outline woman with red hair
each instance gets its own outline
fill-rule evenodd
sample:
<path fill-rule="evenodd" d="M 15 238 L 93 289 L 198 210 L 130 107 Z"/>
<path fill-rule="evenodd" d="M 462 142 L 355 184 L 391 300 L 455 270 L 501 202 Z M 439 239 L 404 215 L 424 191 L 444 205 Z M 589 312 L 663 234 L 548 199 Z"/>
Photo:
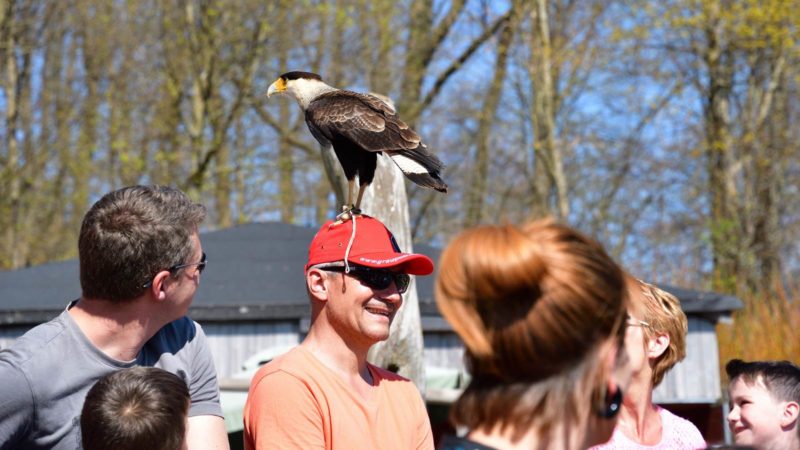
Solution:
<path fill-rule="evenodd" d="M 436 300 L 440 311 L 463 341 L 471 381 L 451 410 L 451 418 L 455 426 L 467 432 L 463 437 L 447 436 L 439 449 L 582 449 L 607 441 L 614 427 L 627 377 L 623 343 L 627 305 L 623 272 L 598 243 L 565 226 L 544 219 L 521 226 L 485 226 L 468 230 L 455 238 L 443 252 L 436 284 Z"/>

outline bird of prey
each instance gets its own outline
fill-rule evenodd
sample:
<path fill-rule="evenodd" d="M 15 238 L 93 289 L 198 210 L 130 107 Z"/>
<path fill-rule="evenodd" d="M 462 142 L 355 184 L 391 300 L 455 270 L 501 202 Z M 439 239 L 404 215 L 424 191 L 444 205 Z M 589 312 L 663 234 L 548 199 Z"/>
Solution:
<path fill-rule="evenodd" d="M 373 180 L 379 152 L 388 155 L 407 177 L 416 184 L 443 192 L 447 192 L 447 186 L 439 175 L 444 166 L 438 158 L 428 151 L 420 136 L 398 117 L 393 107 L 374 96 L 335 88 L 326 84 L 319 75 L 307 72 L 294 71 L 285 73 L 269 86 L 267 95 L 286 93 L 295 98 L 303 111 L 308 128 L 320 145 L 328 149 L 332 146 L 348 181 L 348 197 L 343 214 L 348 212 L 359 213 L 361 200 L 365 189 Z M 359 180 L 359 189 L 356 202 L 352 203 L 356 175 Z"/>

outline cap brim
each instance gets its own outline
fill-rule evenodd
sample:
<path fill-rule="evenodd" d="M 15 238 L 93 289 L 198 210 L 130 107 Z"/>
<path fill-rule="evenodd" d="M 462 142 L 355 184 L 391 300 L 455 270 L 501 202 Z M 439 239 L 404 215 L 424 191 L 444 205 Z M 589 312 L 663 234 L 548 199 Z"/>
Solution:
<path fill-rule="evenodd" d="M 368 253 L 355 256 L 351 255 L 349 262 L 360 265 L 373 268 L 392 269 L 399 269 L 401 272 L 413 275 L 428 275 L 432 273 L 434 269 L 433 261 L 428 257 L 422 254 L 406 253 L 390 253 Z"/>

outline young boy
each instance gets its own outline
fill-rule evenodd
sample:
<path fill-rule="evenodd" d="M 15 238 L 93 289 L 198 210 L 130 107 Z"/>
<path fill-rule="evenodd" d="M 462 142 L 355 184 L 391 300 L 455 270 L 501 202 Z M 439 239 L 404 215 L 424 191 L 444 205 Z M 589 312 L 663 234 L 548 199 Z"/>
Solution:
<path fill-rule="evenodd" d="M 731 410 L 727 418 L 736 444 L 751 446 L 759 450 L 796 450 L 800 449 L 800 426 L 797 419 L 800 414 L 800 367 L 788 361 L 767 361 L 745 362 L 735 358 L 727 363 L 726 369 L 729 379 L 729 393 Z"/>
<path fill-rule="evenodd" d="M 88 450 L 114 449 L 121 450 L 147 449 L 158 450 L 181 450 L 185 448 L 185 434 L 190 398 L 186 383 L 176 375 L 156 367 L 134 367 L 114 372 L 99 380 L 88 392 L 80 418 L 83 449 Z"/>

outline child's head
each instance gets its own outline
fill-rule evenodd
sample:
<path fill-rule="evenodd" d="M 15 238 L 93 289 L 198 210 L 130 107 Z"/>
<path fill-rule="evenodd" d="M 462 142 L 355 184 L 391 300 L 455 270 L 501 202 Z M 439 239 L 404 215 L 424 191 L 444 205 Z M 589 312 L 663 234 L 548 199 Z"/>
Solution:
<path fill-rule="evenodd" d="M 798 423 L 800 412 L 800 368 L 789 361 L 765 361 L 747 362 L 736 359 L 727 362 L 726 369 L 729 380 L 729 393 L 731 410 L 727 417 L 736 444 L 748 445 L 761 450 L 775 448 L 800 448 L 800 427 Z"/>
<path fill-rule="evenodd" d="M 183 448 L 190 397 L 186 383 L 176 375 L 161 369 L 150 367 L 135 367 L 114 372 L 99 380 L 88 392 L 81 414 L 81 431 L 84 450 L 92 450 L 112 448 L 122 450 L 132 449 L 179 450 Z"/>

